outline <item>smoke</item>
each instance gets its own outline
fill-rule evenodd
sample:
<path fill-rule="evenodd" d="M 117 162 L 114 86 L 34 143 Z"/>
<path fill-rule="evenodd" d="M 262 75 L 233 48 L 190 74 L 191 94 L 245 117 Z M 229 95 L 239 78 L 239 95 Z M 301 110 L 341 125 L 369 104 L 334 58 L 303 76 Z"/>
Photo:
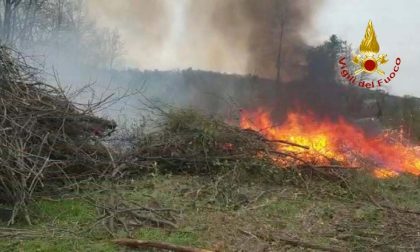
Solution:
<path fill-rule="evenodd" d="M 236 79 L 222 78 L 201 72 L 183 71 L 177 81 L 160 81 L 158 77 L 149 79 L 152 92 L 161 99 L 166 101 L 170 100 L 177 104 L 193 106 L 212 113 L 225 113 L 229 108 L 224 102 L 231 98 L 240 108 L 253 109 L 261 106 L 273 109 L 273 116 L 281 122 L 290 110 L 313 111 L 316 115 L 337 117 L 346 113 L 345 100 L 349 91 L 336 81 L 335 60 L 333 54 L 340 48 L 334 48 L 334 43 L 330 43 L 318 50 L 306 45 L 302 34 L 312 26 L 312 17 L 323 1 L 295 0 L 176 0 L 136 0 L 116 1 L 90 0 L 89 5 L 90 14 L 98 20 L 98 24 L 119 29 L 126 46 L 126 59 L 133 65 L 142 69 L 160 69 L 189 68 L 246 74 L 251 73 L 267 79 L 275 80 L 279 76 L 281 83 L 268 80 L 254 79 Z M 171 90 L 166 97 L 164 90 Z"/>
<path fill-rule="evenodd" d="M 120 32 L 125 43 L 125 58 L 130 66 L 139 67 L 143 69 L 159 69 L 192 68 L 244 74 L 250 73 L 272 78 L 276 75 L 277 58 L 281 47 L 281 54 L 282 78 L 304 62 L 303 58 L 300 52 L 305 43 L 302 38 L 302 31 L 310 26 L 315 7 L 320 5 L 320 1 L 297 0 L 211 0 L 135 0 L 117 1 L 91 0 L 87 2 L 90 15 L 96 19 L 99 25 L 117 28 Z"/>
<path fill-rule="evenodd" d="M 340 84 L 336 78 L 336 55 L 340 53 L 341 42 L 337 37 L 333 37 L 323 45 L 315 48 L 306 45 L 303 35 L 306 30 L 311 29 L 312 17 L 323 1 L 297 0 L 129 0 L 120 1 L 90 0 L 88 4 L 90 15 L 97 20 L 99 25 L 119 29 L 126 48 L 125 58 L 130 65 L 142 69 L 183 69 L 190 68 L 244 74 L 256 74 L 264 79 L 220 75 L 196 71 L 186 71 L 169 73 L 147 72 L 134 74 L 130 82 L 137 83 L 143 78 L 149 81 L 149 94 L 153 94 L 155 98 L 181 106 L 191 106 L 214 114 L 229 113 L 231 104 L 226 104 L 226 100 L 233 100 L 237 108 L 248 110 L 263 107 L 272 109 L 272 118 L 279 122 L 283 121 L 289 111 L 311 112 L 320 117 L 338 118 L 343 117 L 361 117 L 357 112 L 362 110 L 359 91 Z M 274 81 L 278 77 L 281 83 Z"/>
<path fill-rule="evenodd" d="M 123 89 L 143 88 L 143 83 L 147 82 L 146 96 L 178 106 L 192 106 L 218 115 L 232 109 L 225 102 L 235 102 L 236 108 L 253 109 L 261 106 L 273 109 L 273 117 L 281 121 L 289 110 L 311 111 L 321 116 L 337 116 L 346 115 L 347 103 L 358 104 L 362 102 L 347 95 L 351 93 L 336 80 L 336 56 L 341 49 L 339 38 L 334 37 L 324 45 L 314 48 L 306 45 L 302 35 L 312 24 L 312 17 L 323 1 L 297 0 L 124 0 L 119 1 L 109 0 L 52 1 L 55 5 L 44 5 L 32 27 L 33 34 L 38 34 L 38 51 L 35 43 L 27 43 L 32 51 L 46 56 L 46 62 L 54 71 L 53 82 L 57 74 L 65 84 L 73 86 L 97 83 L 92 90 L 95 94 L 85 96 L 106 97 L 110 94 L 125 93 Z M 190 68 L 222 72 L 260 75 L 262 79 L 251 76 L 231 76 L 191 70 L 163 72 L 155 71 L 140 71 L 147 69 L 185 69 Z M 138 108 L 130 104 L 139 97 L 133 97 L 127 105 L 117 104 L 110 116 L 118 116 L 122 110 L 127 114 L 137 114 Z M 141 70 L 116 71 L 114 67 L 125 61 L 127 65 Z M 120 52 L 120 37 L 124 44 L 123 56 Z M 360 110 L 360 106 L 353 106 L 354 111 Z M 44 32 L 36 33 L 41 27 Z M 44 37 L 48 38 L 45 44 Z"/>
<path fill-rule="evenodd" d="M 251 0 L 233 1 L 226 1 L 220 0 L 215 13 L 214 20 L 215 28 L 230 41 L 239 39 L 246 41 L 245 49 L 248 53 L 248 62 L 246 72 L 254 73 L 261 76 L 270 77 L 275 76 L 277 69 L 279 63 L 282 70 L 281 76 L 290 75 L 303 62 L 302 51 L 304 44 L 301 34 L 304 29 L 310 25 L 312 12 L 315 10 L 313 2 L 305 1 L 291 1 L 283 0 L 255 1 Z M 247 33 L 235 34 L 238 27 L 245 27 L 248 29 Z"/>

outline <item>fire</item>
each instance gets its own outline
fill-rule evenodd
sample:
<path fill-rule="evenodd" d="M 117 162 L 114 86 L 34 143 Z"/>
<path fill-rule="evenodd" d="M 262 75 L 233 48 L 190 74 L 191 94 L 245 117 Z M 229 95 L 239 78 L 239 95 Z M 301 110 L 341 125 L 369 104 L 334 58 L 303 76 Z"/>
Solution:
<path fill-rule="evenodd" d="M 400 174 L 392 170 L 381 168 L 376 168 L 373 172 L 373 173 L 377 178 L 381 178 L 383 179 L 396 177 Z"/>
<path fill-rule="evenodd" d="M 379 178 L 388 178 L 397 176 L 402 173 L 406 173 L 420 176 L 420 152 L 415 147 L 401 141 L 396 141 L 388 135 L 384 134 L 374 137 L 369 137 L 359 128 L 351 124 L 342 118 L 334 122 L 328 119 L 316 120 L 314 116 L 309 113 L 299 113 L 293 112 L 289 113 L 285 122 L 280 125 L 275 125 L 271 119 L 270 112 L 261 108 L 255 111 L 246 111 L 242 113 L 240 124 L 242 128 L 252 129 L 258 131 L 268 139 L 273 140 L 284 140 L 298 145 L 310 147 L 307 150 L 298 146 L 292 146 L 281 144 L 277 144 L 278 151 L 288 151 L 294 153 L 298 157 L 306 162 L 319 165 L 326 165 L 336 161 L 350 167 L 374 167 L 374 175 Z"/>

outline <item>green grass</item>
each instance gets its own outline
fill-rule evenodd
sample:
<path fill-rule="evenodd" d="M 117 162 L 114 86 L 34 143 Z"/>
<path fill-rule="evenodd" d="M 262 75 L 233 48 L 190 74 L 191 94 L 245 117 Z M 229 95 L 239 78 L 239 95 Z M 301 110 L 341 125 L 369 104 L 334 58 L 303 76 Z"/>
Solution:
<path fill-rule="evenodd" d="M 372 223 L 374 223 L 382 219 L 383 217 L 382 211 L 375 207 L 370 205 L 366 205 L 368 206 L 363 206 L 359 208 L 356 208 L 353 213 L 353 218 L 358 221 L 362 221 Z"/>
<path fill-rule="evenodd" d="M 263 207 L 255 213 L 259 216 L 264 217 L 268 219 L 278 219 L 286 223 L 291 224 L 295 222 L 307 207 L 310 202 L 305 199 L 298 198 L 300 199 L 286 199 L 280 200 L 278 199 L 271 202 L 267 202 L 267 205 Z"/>
<path fill-rule="evenodd" d="M 406 214 L 381 208 L 373 203 L 370 197 L 382 204 L 389 204 L 399 208 L 420 211 L 420 193 L 418 179 L 408 176 L 387 180 L 378 180 L 362 173 L 350 179 L 347 185 L 342 185 L 340 181 L 312 180 L 300 183 L 266 184 L 247 183 L 234 185 L 229 177 L 215 185 L 214 179 L 201 177 L 156 175 L 137 180 L 122 182 L 114 185 L 124 197 L 144 206 L 159 208 L 170 208 L 180 210 L 177 219 L 178 229 L 153 228 L 149 226 L 141 227 L 132 233 L 134 238 L 144 240 L 159 241 L 194 247 L 212 248 L 221 243 L 222 251 L 232 251 L 243 245 L 251 250 L 255 244 L 267 242 L 273 251 L 282 251 L 286 244 L 276 241 L 274 237 L 281 234 L 308 242 L 326 246 L 363 250 L 397 250 L 394 246 L 407 246 L 415 244 L 416 234 L 410 232 L 420 226 L 419 216 Z M 119 248 L 111 244 L 112 237 L 99 227 L 88 232 L 99 217 L 94 206 L 88 203 L 82 194 L 73 193 L 66 198 L 52 199 L 41 199 L 31 205 L 33 226 L 26 226 L 23 221 L 16 226 L 41 234 L 33 238 L 17 237 L 0 241 L 0 251 L 119 251 Z M 90 189 L 89 197 L 99 200 L 107 195 Z M 117 237 L 126 237 L 124 230 L 117 232 Z M 243 232 L 244 231 L 259 237 L 259 241 Z M 100 188 L 107 187 L 109 183 L 104 183 Z M 412 236 L 404 237 L 405 231 Z"/>
<path fill-rule="evenodd" d="M 35 203 L 33 207 L 34 213 L 38 216 L 37 220 L 41 222 L 46 222 L 50 221 L 65 225 L 70 224 L 79 225 L 86 224 L 95 220 L 95 208 L 87 203 L 80 199 L 63 199 L 54 201 L 45 200 L 41 200 Z"/>

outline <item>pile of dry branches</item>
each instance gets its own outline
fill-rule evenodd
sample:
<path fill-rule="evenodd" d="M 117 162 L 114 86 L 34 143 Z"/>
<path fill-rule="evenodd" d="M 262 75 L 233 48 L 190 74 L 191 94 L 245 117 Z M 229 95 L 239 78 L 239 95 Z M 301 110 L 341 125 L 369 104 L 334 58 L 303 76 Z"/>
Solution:
<path fill-rule="evenodd" d="M 158 131 L 141 137 L 135 147 L 133 152 L 128 154 L 135 158 L 138 163 L 153 162 L 156 166 L 163 170 L 167 170 L 173 173 L 206 174 L 218 172 L 235 167 L 244 168 L 248 170 L 255 170 L 260 169 L 267 173 L 269 167 L 278 167 L 278 161 L 282 159 L 287 159 L 294 158 L 293 153 L 281 152 L 276 151 L 277 144 L 296 145 L 283 141 L 269 141 L 257 132 L 250 130 L 245 130 L 228 124 L 216 118 L 208 117 L 192 110 L 178 110 L 169 112 L 163 112 L 163 118 L 161 126 Z"/>
<path fill-rule="evenodd" d="M 92 113 L 90 108 L 81 109 L 68 100 L 62 89 L 38 81 L 34 69 L 27 65 L 24 58 L 16 52 L 4 47 L 0 47 L 0 197 L 1 203 L 15 205 L 9 224 L 13 222 L 19 210 L 25 210 L 27 202 L 35 191 L 47 181 L 67 179 L 97 173 L 109 165 L 109 152 L 98 140 L 114 128 L 116 123 L 95 117 Z M 30 218 L 25 214 L 28 223 Z"/>

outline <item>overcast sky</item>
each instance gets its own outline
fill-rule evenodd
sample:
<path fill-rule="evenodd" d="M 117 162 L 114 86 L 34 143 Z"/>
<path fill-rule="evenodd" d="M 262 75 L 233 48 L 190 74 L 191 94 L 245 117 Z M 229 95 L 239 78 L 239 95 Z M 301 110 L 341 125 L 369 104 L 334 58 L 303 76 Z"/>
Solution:
<path fill-rule="evenodd" d="M 244 73 L 248 57 L 239 43 L 243 39 L 239 38 L 234 46 L 230 40 L 228 47 L 224 40 L 214 35 L 205 25 L 205 21 L 211 10 L 205 10 L 197 16 L 204 23 L 197 22 L 187 30 L 183 25 L 187 2 L 195 0 L 155 0 L 151 1 L 137 0 L 88 0 L 90 12 L 99 23 L 104 26 L 119 29 L 126 48 L 125 59 L 129 66 L 145 69 L 181 69 L 190 67 L 228 72 Z M 417 80 L 420 66 L 420 49 L 416 47 L 420 45 L 420 1 L 416 0 L 397 1 L 393 0 L 313 0 L 310 4 L 322 3 L 313 16 L 312 25 L 307 27 L 303 32 L 306 41 L 312 45 L 320 44 L 334 34 L 347 41 L 355 48 L 359 46 L 370 18 L 373 22 L 381 49 L 381 53 L 387 53 L 390 61 L 382 69 L 389 74 L 392 70 L 394 58 L 401 57 L 402 65 L 396 77 L 392 82 L 389 90 L 392 94 L 420 96 L 420 85 Z M 161 8 L 155 3 L 164 2 L 167 7 Z M 186 40 L 185 35 L 193 33 L 192 38 Z M 155 13 L 162 13 L 161 17 Z"/>
<path fill-rule="evenodd" d="M 343 39 L 351 43 L 355 49 L 359 46 L 370 18 L 373 22 L 379 44 L 381 48 L 381 53 L 387 53 L 390 61 L 387 65 L 382 67 L 385 71 L 389 73 L 393 67 L 392 60 L 399 56 L 402 60 L 401 69 L 391 84 L 390 90 L 392 94 L 405 95 L 407 94 L 420 97 L 420 84 L 418 80 L 420 67 L 420 1 L 414 0 L 397 1 L 393 0 L 325 0 L 323 5 L 317 12 L 314 18 L 314 26 L 309 28 L 304 35 L 310 43 L 315 44 L 325 40 L 332 34 L 336 34 Z"/>

